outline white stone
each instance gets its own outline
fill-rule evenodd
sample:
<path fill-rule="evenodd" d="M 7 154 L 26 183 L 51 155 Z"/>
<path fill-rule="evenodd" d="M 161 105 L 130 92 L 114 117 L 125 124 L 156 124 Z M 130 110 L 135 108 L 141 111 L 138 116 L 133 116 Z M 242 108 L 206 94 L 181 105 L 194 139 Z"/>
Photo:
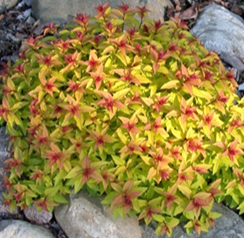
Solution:
<path fill-rule="evenodd" d="M 33 225 L 24 221 L 16 220 L 3 220 L 1 221 L 0 222 L 0 238 L 54 238 L 54 237 L 51 232 L 43 227 L 37 225 Z"/>
<path fill-rule="evenodd" d="M 119 217 L 114 220 L 112 214 L 107 207 L 102 207 L 100 198 L 93 198 L 88 196 L 86 192 L 82 192 L 77 195 L 72 195 L 69 204 L 58 206 L 60 207 L 55 208 L 54 213 L 57 221 L 69 238 L 135 238 L 141 238 L 141 231 L 136 217 L 127 217 L 123 219 Z"/>
<path fill-rule="evenodd" d="M 33 206 L 24 209 L 24 213 L 26 218 L 31 221 L 38 224 L 44 224 L 49 222 L 52 218 L 52 213 L 44 210 L 40 210 L 42 211 L 38 212 L 35 205 L 31 205 Z"/>
<path fill-rule="evenodd" d="M 240 91 L 244 91 L 244 83 L 243 83 L 239 85 L 238 90 Z"/>
<path fill-rule="evenodd" d="M 33 12 L 34 16 L 38 19 L 40 19 L 42 23 L 47 23 L 52 21 L 59 22 L 65 22 L 70 14 L 74 16 L 78 13 L 85 13 L 92 16 L 96 15 L 95 7 L 101 4 L 101 5 L 109 1 L 112 8 L 118 8 L 122 3 L 129 4 L 132 9 L 138 6 L 141 7 L 145 5 L 148 10 L 150 10 L 148 17 L 156 19 L 163 21 L 164 11 L 165 13 L 165 7 L 173 5 L 170 0 L 91 0 L 61 0 L 63 1 L 57 0 L 32 0 Z"/>
<path fill-rule="evenodd" d="M 18 0 L 0 0 L 0 13 L 3 13 L 5 10 L 10 8 L 14 6 L 18 3 Z"/>
<path fill-rule="evenodd" d="M 6 151 L 8 148 L 8 143 L 9 143 L 8 139 L 8 135 L 6 135 L 6 129 L 5 127 L 1 127 L 0 125 L 0 153 L 1 151 L 0 156 L 6 156 L 8 155 Z"/>
<path fill-rule="evenodd" d="M 191 30 L 191 32 L 194 36 L 198 37 L 206 48 L 211 51 L 215 51 L 219 54 L 224 56 L 231 57 L 235 56 L 239 58 L 244 58 L 244 20 L 237 15 L 231 12 L 225 8 L 218 5 L 208 5 L 203 11 L 200 15 L 195 25 Z"/>

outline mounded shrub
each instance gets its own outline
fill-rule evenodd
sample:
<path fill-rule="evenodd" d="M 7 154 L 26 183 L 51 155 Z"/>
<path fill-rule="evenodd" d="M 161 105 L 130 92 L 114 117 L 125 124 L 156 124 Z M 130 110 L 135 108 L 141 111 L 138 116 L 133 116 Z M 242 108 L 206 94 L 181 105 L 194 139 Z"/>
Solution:
<path fill-rule="evenodd" d="M 244 183 L 243 136 L 244 102 L 235 95 L 236 84 L 232 71 L 226 71 L 216 54 L 205 49 L 200 42 L 187 31 L 187 27 L 183 22 L 176 20 L 163 23 L 145 18 L 147 12 L 146 8 L 129 9 L 127 5 L 121 5 L 118 10 L 111 8 L 106 4 L 96 8 L 98 13 L 96 17 L 90 17 L 85 14 L 77 14 L 73 22 L 60 29 L 52 23 L 43 31 L 43 35 L 36 38 L 30 37 L 20 53 L 20 57 L 15 64 L 6 66 L 1 78 L 3 82 L 2 101 L 0 108 L 0 120 L 5 124 L 10 137 L 10 144 L 13 154 L 6 162 L 6 169 L 9 175 L 5 180 L 6 193 L 4 202 L 12 208 L 17 205 L 22 209 L 33 204 L 39 208 L 51 211 L 55 205 L 67 202 L 66 195 L 84 189 L 94 196 L 106 195 L 103 204 L 111 206 L 115 217 L 119 215 L 136 214 L 148 224 L 152 221 L 159 223 L 155 233 L 172 233 L 172 229 L 180 222 L 184 224 L 188 234 L 194 229 L 199 233 L 214 225 L 214 219 L 221 215 L 211 211 L 214 201 L 223 202 L 232 207 L 238 207 L 241 214 L 244 210 Z"/>

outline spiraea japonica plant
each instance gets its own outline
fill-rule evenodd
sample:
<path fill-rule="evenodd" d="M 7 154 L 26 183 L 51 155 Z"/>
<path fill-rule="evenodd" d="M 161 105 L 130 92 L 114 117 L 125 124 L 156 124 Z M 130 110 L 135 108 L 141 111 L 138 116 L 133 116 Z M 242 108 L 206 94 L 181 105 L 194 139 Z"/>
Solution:
<path fill-rule="evenodd" d="M 225 203 L 244 212 L 244 168 L 243 149 L 244 101 L 239 99 L 235 93 L 236 85 L 232 71 L 226 71 L 216 54 L 205 49 L 199 41 L 188 32 L 187 27 L 183 22 L 175 20 L 162 23 L 158 20 L 145 19 L 147 12 L 146 7 L 131 9 L 123 3 L 118 9 L 112 9 L 107 4 L 96 7 L 97 15 L 91 18 L 85 14 L 77 14 L 73 22 L 60 30 L 52 23 L 44 30 L 43 35 L 36 38 L 30 37 L 20 53 L 20 57 L 15 64 L 6 66 L 3 75 L 2 102 L 0 106 L 0 117 L 10 135 L 10 146 L 13 152 L 11 157 L 5 162 L 9 176 L 5 178 L 6 193 L 4 202 L 12 208 L 17 205 L 22 209 L 33 204 L 40 208 L 51 211 L 58 204 L 67 202 L 66 195 L 83 189 L 95 196 L 105 196 L 103 204 L 110 205 L 115 217 L 135 214 L 148 225 L 152 221 L 159 223 L 155 233 L 171 235 L 173 229 L 179 222 L 183 223 L 188 234 L 194 229 L 198 232 L 207 231 L 219 214 L 211 211 L 214 201 Z"/>

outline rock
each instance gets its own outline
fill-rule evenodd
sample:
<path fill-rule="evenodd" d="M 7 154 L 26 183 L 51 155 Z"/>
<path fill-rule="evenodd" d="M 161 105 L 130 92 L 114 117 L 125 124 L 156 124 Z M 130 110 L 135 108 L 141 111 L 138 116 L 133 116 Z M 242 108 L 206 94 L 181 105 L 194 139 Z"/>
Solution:
<path fill-rule="evenodd" d="M 54 237 L 51 232 L 43 227 L 37 225 L 33 225 L 24 221 L 16 220 L 4 220 L 0 221 L 0 238 L 34 238 L 32 237 L 39 238 L 54 238 Z"/>
<path fill-rule="evenodd" d="M 68 234 L 69 238 L 75 238 L 79 237 L 84 238 L 97 238 L 101 237 L 126 238 L 134 237 L 149 238 L 167 238 L 167 234 L 157 236 L 154 232 L 156 228 L 156 224 L 153 223 L 148 226 L 142 224 L 139 229 L 136 218 L 127 218 L 124 220 L 120 218 L 113 220 L 112 215 L 107 208 L 101 206 L 100 199 L 89 197 L 86 192 L 82 192 L 77 195 L 71 195 L 70 205 L 63 205 L 56 208 L 54 212 L 56 219 L 66 234 Z M 199 237 L 195 231 L 191 235 L 187 235 L 182 224 L 181 224 L 174 228 L 172 238 L 237 238 L 244 238 L 244 221 L 234 212 L 222 204 L 214 204 L 213 211 L 223 214 L 220 218 L 215 220 L 215 228 L 210 228 L 209 232 L 207 233 L 202 232 Z"/>
<path fill-rule="evenodd" d="M 238 60 L 233 61 L 233 58 L 242 59 L 244 58 L 244 46 L 243 42 L 244 36 L 244 20 L 237 15 L 229 11 L 225 8 L 218 5 L 208 5 L 203 11 L 200 15 L 195 26 L 191 29 L 191 33 L 195 36 L 198 37 L 206 48 L 211 51 L 215 51 L 219 54 L 222 59 L 222 55 L 225 61 L 230 61 L 226 63 L 228 63 L 239 70 L 243 70 L 244 66 L 243 63 L 239 65 L 240 62 L 236 63 L 234 62 Z"/>
<path fill-rule="evenodd" d="M 32 0 L 23 0 L 23 1 L 26 5 L 30 7 L 32 3 Z"/>
<path fill-rule="evenodd" d="M 101 199 L 87 196 L 89 195 L 85 192 L 81 192 L 77 195 L 71 195 L 69 204 L 59 206 L 54 210 L 54 214 L 57 221 L 69 238 L 98 238 L 102 237 L 106 238 L 141 238 L 141 231 L 136 217 L 131 218 L 127 216 L 123 219 L 119 217 L 114 220 L 112 214 L 107 207 L 103 207 L 101 204 Z"/>
<path fill-rule="evenodd" d="M 1 127 L 0 125 L 0 152 L 3 152 L 0 154 L 5 154 L 6 149 L 7 151 L 9 141 L 8 140 L 8 136 L 6 134 L 5 127 Z"/>
<path fill-rule="evenodd" d="M 240 91 L 244 91 L 244 84 L 243 82 L 240 86 L 239 84 L 238 90 Z"/>
<path fill-rule="evenodd" d="M 47 211 L 43 210 L 39 212 L 36 210 L 36 206 L 34 205 L 30 207 L 24 209 L 24 213 L 27 219 L 38 224 L 44 224 L 49 222 L 52 218 L 52 213 L 51 213 Z"/>
<path fill-rule="evenodd" d="M 99 4 L 103 4 L 107 2 L 107 0 L 94 0 L 90 1 L 82 0 L 61 0 L 63 1 L 57 0 L 33 0 L 32 3 L 33 9 L 33 13 L 36 19 L 40 19 L 42 23 L 47 23 L 52 21 L 62 23 L 66 21 L 69 15 L 73 15 L 74 16 L 78 13 L 85 13 L 88 15 L 96 15 L 95 7 L 99 5 Z M 149 17 L 157 19 L 163 20 L 165 9 L 165 7 L 173 5 L 170 0 L 123 0 L 125 1 L 117 0 L 110 0 L 110 7 L 116 8 L 123 3 L 128 4 L 133 8 L 138 6 L 141 7 L 145 5 L 150 10 Z"/>
<path fill-rule="evenodd" d="M 0 0 L 0 14 L 2 13 L 7 9 L 9 9 L 16 5 L 18 2 L 18 0 Z"/>
<path fill-rule="evenodd" d="M 5 127 L 1 127 L 0 125 L 0 203 L 3 199 L 2 193 L 4 190 L 4 188 L 2 186 L 3 182 L 3 178 L 5 174 L 4 167 L 5 166 L 4 163 L 6 159 L 10 156 L 10 153 L 6 150 L 8 150 L 8 146 L 9 142 L 8 137 L 5 132 Z M 10 211 L 9 210 L 9 208 L 7 208 L 1 204 L 0 205 L 0 212 Z"/>

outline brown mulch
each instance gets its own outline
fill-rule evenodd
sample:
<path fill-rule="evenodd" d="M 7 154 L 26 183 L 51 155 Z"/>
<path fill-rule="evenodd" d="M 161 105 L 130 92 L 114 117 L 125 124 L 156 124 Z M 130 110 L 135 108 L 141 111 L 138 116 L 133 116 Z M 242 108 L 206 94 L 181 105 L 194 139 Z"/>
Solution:
<path fill-rule="evenodd" d="M 190 28 L 195 24 L 196 20 L 196 19 L 203 9 L 206 6 L 210 4 L 216 4 L 221 6 L 238 15 L 243 18 L 244 18 L 244 2 L 241 0 L 170 0 L 173 5 L 173 7 L 168 8 L 166 13 L 165 18 L 168 19 L 172 17 L 176 17 L 186 21 L 188 22 L 189 29 Z"/>

